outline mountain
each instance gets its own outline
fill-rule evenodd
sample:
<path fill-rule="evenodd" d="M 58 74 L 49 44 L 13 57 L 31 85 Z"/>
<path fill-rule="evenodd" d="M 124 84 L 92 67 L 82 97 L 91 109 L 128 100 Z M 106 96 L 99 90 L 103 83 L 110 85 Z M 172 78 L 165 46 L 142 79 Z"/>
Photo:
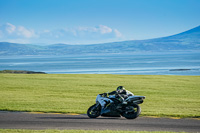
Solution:
<path fill-rule="evenodd" d="M 121 53 L 125 53 L 146 52 L 163 52 L 184 51 L 191 51 L 195 50 L 200 51 L 200 26 L 197 27 L 192 29 L 178 34 L 166 37 L 152 39 L 142 40 L 138 40 L 128 41 L 118 42 L 99 44 L 81 45 L 77 45 L 57 44 L 45 46 L 26 44 L 21 44 L 4 42 L 0 42 L 0 55 L 5 55 L 3 56 L 10 55 L 62 55 L 83 54 L 100 54 Z"/>

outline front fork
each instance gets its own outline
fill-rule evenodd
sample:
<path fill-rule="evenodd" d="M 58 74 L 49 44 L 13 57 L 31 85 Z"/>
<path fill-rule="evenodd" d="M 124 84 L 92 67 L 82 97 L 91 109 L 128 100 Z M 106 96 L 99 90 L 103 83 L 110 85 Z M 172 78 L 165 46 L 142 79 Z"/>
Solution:
<path fill-rule="evenodd" d="M 95 109 L 100 110 L 101 108 L 101 106 L 99 102 L 96 102 L 96 104 Z"/>

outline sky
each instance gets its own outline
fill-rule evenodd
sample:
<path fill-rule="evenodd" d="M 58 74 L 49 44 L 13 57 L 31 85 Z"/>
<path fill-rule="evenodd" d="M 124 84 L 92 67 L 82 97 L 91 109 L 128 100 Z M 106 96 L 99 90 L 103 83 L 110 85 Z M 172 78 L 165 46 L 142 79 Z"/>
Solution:
<path fill-rule="evenodd" d="M 24 43 L 27 44 L 54 44 L 58 43 L 73 44 L 92 44 L 133 40 L 139 40 L 155 38 L 167 36 L 179 33 L 191 29 L 200 25 L 200 0 L 0 0 L 0 42 Z"/>

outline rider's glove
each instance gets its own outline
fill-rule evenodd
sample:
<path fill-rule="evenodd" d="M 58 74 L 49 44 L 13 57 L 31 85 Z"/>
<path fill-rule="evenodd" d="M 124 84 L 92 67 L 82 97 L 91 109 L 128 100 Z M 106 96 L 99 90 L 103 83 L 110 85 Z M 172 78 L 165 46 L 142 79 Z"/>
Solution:
<path fill-rule="evenodd" d="M 124 99 L 127 99 L 129 97 L 126 95 L 125 94 Z"/>

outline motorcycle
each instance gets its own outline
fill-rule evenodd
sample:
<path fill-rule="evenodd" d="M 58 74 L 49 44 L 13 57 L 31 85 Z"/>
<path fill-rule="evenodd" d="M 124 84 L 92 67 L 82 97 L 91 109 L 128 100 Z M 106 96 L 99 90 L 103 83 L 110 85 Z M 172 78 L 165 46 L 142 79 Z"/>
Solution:
<path fill-rule="evenodd" d="M 92 118 L 96 118 L 100 116 L 117 117 L 121 117 L 121 116 L 126 118 L 127 119 L 133 119 L 137 118 L 140 115 L 141 111 L 141 107 L 137 104 L 142 104 L 145 98 L 145 96 L 130 96 L 125 99 L 119 94 L 108 98 L 111 99 L 114 103 L 104 114 L 104 110 L 103 112 L 101 105 L 98 101 L 88 109 L 87 112 L 88 117 Z M 124 99 L 123 101 L 119 100 L 121 99 Z"/>

